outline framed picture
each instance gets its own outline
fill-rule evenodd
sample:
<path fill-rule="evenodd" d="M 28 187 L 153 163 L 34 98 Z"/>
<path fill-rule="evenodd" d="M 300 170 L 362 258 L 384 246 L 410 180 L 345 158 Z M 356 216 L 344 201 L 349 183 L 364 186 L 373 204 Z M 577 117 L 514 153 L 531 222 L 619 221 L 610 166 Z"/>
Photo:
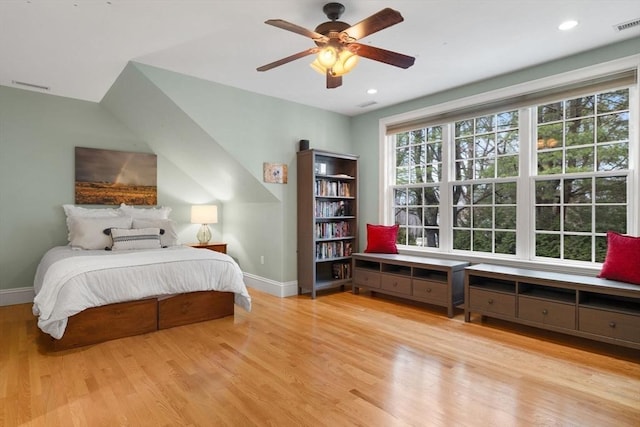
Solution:
<path fill-rule="evenodd" d="M 279 163 L 263 163 L 263 178 L 264 182 L 271 183 L 287 184 L 287 165 Z"/>
<path fill-rule="evenodd" d="M 130 205 L 157 205 L 157 155 L 149 153 L 138 153 L 79 147 L 75 147 L 75 204 L 105 205 L 118 205 L 122 203 Z"/>

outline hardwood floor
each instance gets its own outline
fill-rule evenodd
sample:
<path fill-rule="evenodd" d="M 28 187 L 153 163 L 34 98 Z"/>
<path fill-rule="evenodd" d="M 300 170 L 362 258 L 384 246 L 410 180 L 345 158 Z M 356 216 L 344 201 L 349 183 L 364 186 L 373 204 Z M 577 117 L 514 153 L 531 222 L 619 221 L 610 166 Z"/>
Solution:
<path fill-rule="evenodd" d="M 443 309 L 417 306 L 348 292 L 323 295 L 314 301 L 306 296 L 281 299 L 251 289 L 254 310 L 249 314 L 238 308 L 234 317 L 169 329 L 59 353 L 43 354 L 35 343 L 36 325 L 28 304 L 0 308 L 0 425 L 5 426 L 249 426 L 253 425 L 308 426 L 640 426 L 640 352 L 493 321 L 482 325 L 477 317 L 465 325 L 462 312 L 448 320 Z"/>

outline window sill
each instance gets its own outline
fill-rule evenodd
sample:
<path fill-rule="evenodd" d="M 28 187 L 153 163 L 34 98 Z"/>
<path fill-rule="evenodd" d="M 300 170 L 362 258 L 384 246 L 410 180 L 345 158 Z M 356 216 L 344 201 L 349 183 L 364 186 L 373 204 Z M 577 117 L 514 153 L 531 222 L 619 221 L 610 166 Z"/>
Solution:
<path fill-rule="evenodd" d="M 580 263 L 563 260 L 525 260 L 506 257 L 501 257 L 495 254 L 488 254 L 485 256 L 475 254 L 459 252 L 455 253 L 447 253 L 439 251 L 426 250 L 416 249 L 412 247 L 399 245 L 398 249 L 401 254 L 420 256 L 427 256 L 433 258 L 438 258 L 470 262 L 471 264 L 484 263 L 502 265 L 511 267 L 541 270 L 560 273 L 564 273 L 595 277 L 599 274 L 602 266 L 600 263 Z"/>

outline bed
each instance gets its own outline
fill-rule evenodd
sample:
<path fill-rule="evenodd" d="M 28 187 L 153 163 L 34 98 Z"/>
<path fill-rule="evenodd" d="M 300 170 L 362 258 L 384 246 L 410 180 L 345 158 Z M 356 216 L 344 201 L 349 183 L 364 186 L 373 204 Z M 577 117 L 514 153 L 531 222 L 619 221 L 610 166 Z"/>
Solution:
<path fill-rule="evenodd" d="M 237 263 L 227 254 L 175 244 L 175 235 L 161 243 L 161 232 L 173 229 L 166 218 L 146 218 L 134 228 L 134 218 L 122 223 L 123 212 L 116 210 L 116 214 L 98 218 L 83 218 L 82 238 L 78 238 L 79 229 L 67 211 L 67 223 L 69 227 L 69 245 L 53 247 L 46 252 L 39 263 L 34 281 L 35 295 L 33 309 L 40 330 L 39 341 L 49 350 L 62 350 L 196 322 L 233 315 L 235 305 L 251 311 L 251 298 L 243 281 L 243 275 Z M 116 229 L 127 234 L 120 247 L 116 238 Z M 152 210 L 136 208 L 137 214 L 151 215 Z M 106 240 L 96 232 L 114 232 Z M 147 227 L 164 221 L 165 229 Z M 154 235 L 154 243 L 140 242 L 142 233 L 142 240 Z M 115 224 L 105 228 L 105 222 Z"/>

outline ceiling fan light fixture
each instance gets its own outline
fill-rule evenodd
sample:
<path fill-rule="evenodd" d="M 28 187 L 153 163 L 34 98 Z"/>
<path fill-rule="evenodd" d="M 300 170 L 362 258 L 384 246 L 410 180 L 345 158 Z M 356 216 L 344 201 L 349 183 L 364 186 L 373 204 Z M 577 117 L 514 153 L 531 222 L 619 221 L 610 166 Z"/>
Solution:
<path fill-rule="evenodd" d="M 326 68 L 322 65 L 317 57 L 316 58 L 310 65 L 311 68 L 320 74 L 324 76 L 326 75 L 326 72 L 327 68 Z"/>
<path fill-rule="evenodd" d="M 338 52 L 336 48 L 332 46 L 327 46 L 323 48 L 318 52 L 317 58 L 320 64 L 324 67 L 328 69 L 332 68 L 338 59 Z"/>
<path fill-rule="evenodd" d="M 344 48 L 340 53 L 338 59 L 332 68 L 332 74 L 335 76 L 341 76 L 351 71 L 357 64 L 359 60 L 359 56 L 350 51 Z"/>
<path fill-rule="evenodd" d="M 405 20 L 399 12 L 390 8 L 383 9 L 376 13 L 353 25 L 338 20 L 345 7 L 339 3 L 329 3 L 322 9 L 330 20 L 319 25 L 313 31 L 281 19 L 270 19 L 264 23 L 308 37 L 315 43 L 317 47 L 313 47 L 257 68 L 259 72 L 266 71 L 298 59 L 315 54 L 316 58 L 310 65 L 314 70 L 326 77 L 326 86 L 328 90 L 342 86 L 342 76 L 350 72 L 357 64 L 361 57 L 406 69 L 414 64 L 416 58 L 368 45 L 364 45 L 358 42 L 362 38 L 399 23 Z"/>
<path fill-rule="evenodd" d="M 320 55 L 318 55 L 314 61 L 310 65 L 315 71 L 324 76 L 327 74 L 327 70 L 330 70 L 330 74 L 336 77 L 344 75 L 350 72 L 356 66 L 359 61 L 359 56 L 346 49 L 341 49 L 337 56 L 337 59 L 332 66 L 325 66 L 320 59 Z"/>

